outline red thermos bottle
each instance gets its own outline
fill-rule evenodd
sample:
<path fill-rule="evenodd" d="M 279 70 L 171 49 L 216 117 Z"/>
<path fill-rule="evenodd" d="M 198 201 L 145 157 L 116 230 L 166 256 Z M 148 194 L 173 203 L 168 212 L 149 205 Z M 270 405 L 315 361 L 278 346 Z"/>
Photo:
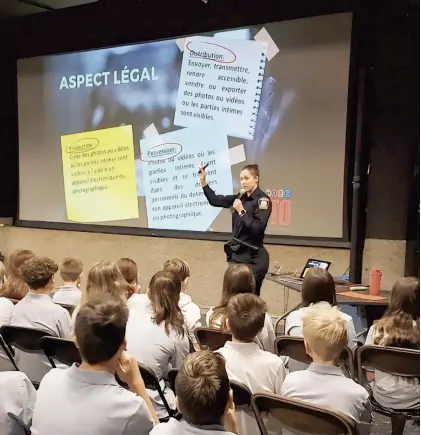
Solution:
<path fill-rule="evenodd" d="M 369 291 L 370 295 L 379 295 L 380 291 L 382 272 L 380 269 L 372 269 L 371 273 L 370 274 L 370 289 Z"/>

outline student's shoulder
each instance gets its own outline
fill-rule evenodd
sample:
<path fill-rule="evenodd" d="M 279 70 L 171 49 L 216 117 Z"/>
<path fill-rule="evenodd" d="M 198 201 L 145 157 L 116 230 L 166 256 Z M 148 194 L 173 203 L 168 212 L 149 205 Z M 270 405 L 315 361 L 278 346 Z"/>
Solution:
<path fill-rule="evenodd" d="M 56 386 L 63 382 L 65 379 L 69 377 L 69 373 L 68 369 L 66 369 L 54 368 L 49 371 L 43 378 L 40 385 L 40 391 L 42 386 L 43 389 L 51 385 Z"/>
<path fill-rule="evenodd" d="M 131 309 L 139 308 L 143 308 L 149 305 L 149 299 L 147 295 L 148 294 L 133 294 L 129 299 L 127 303 L 128 308 Z"/>
<path fill-rule="evenodd" d="M 353 323 L 353 317 L 348 314 L 342 311 L 340 311 L 341 317 L 348 323 Z"/>
<path fill-rule="evenodd" d="M 360 399 L 364 401 L 368 400 L 369 396 L 369 394 L 367 390 L 361 385 L 356 383 L 356 382 L 349 378 L 343 376 L 342 380 L 345 394 L 346 394 L 352 397 L 356 400 Z"/>
<path fill-rule="evenodd" d="M 0 297 L 0 309 L 7 308 L 13 308 L 14 306 L 13 302 L 7 298 L 5 297 Z"/>

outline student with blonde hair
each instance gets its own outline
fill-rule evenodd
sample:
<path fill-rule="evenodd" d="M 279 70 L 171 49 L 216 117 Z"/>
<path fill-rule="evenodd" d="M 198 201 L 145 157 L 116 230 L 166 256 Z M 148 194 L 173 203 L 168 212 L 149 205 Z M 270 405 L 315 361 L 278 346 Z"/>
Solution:
<path fill-rule="evenodd" d="M 232 297 L 238 294 L 247 293 L 255 293 L 255 281 L 252 270 L 246 264 L 234 264 L 229 266 L 225 272 L 223 280 L 222 296 L 219 305 L 211 308 L 206 314 L 206 322 L 208 327 L 219 328 L 224 332 L 229 332 L 226 326 L 226 322 L 229 302 Z M 264 325 L 263 329 L 257 334 L 256 341 L 262 349 L 274 353 L 274 348 L 275 334 L 271 318 L 266 312 Z"/>
<path fill-rule="evenodd" d="M 145 364 L 151 368 L 159 380 L 169 405 L 175 408 L 175 399 L 174 394 L 164 381 L 168 372 L 172 368 L 180 368 L 183 361 L 189 352 L 189 342 L 184 325 L 184 318 L 179 306 L 179 301 L 181 289 L 181 283 L 176 275 L 168 271 L 160 271 L 152 277 L 147 293 L 149 300 L 148 305 L 138 304 L 131 307 L 127 330 L 127 349 L 139 362 Z M 160 418 L 165 417 L 167 413 L 157 392 L 149 390 L 149 394 Z"/>
<path fill-rule="evenodd" d="M 151 431 L 151 435 L 232 435 L 239 434 L 235 416 L 235 407 L 223 356 L 206 350 L 193 353 L 186 358 L 176 378 L 177 407 L 183 415 L 183 420 L 170 419 L 169 423 L 162 423 L 158 425 Z"/>
<path fill-rule="evenodd" d="M 336 307 L 329 305 L 308 310 L 303 318 L 303 333 L 306 352 L 312 357 L 313 362 L 306 370 L 293 372 L 287 375 L 282 386 L 281 395 L 329 408 L 340 412 L 354 421 L 364 433 L 368 433 L 372 419 L 368 393 L 364 388 L 345 376 L 338 364 L 339 356 L 348 343 L 347 330 L 347 322 Z"/>
<path fill-rule="evenodd" d="M 59 274 L 63 281 L 63 284 L 57 292 L 53 296 L 53 301 L 60 304 L 76 306 L 80 305 L 82 293 L 81 294 L 80 286 L 83 273 L 83 265 L 82 260 L 70 257 L 66 257 L 59 266 Z"/>
<path fill-rule="evenodd" d="M 116 264 L 124 278 L 127 282 L 129 286 L 128 287 L 129 292 L 128 297 L 129 300 L 128 305 L 130 306 L 132 299 L 136 294 L 140 293 L 139 276 L 138 267 L 135 261 L 129 258 L 120 258 Z"/>
<path fill-rule="evenodd" d="M 399 278 L 393 287 L 388 308 L 382 318 L 374 322 L 367 335 L 366 344 L 420 350 L 420 280 L 414 277 Z M 373 381 L 372 386 L 374 399 L 383 406 L 394 409 L 401 409 L 420 408 L 420 383 L 418 378 L 408 378 L 393 376 L 377 370 L 373 372 L 367 372 L 368 381 Z M 392 427 L 400 422 L 392 420 Z M 397 433 L 402 433 L 397 429 Z"/>

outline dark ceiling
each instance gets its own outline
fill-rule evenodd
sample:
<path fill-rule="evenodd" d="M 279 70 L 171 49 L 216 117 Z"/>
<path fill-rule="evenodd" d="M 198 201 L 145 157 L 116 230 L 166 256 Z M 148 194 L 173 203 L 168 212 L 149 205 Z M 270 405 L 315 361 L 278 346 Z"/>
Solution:
<path fill-rule="evenodd" d="M 60 9 L 70 7 L 78 6 L 83 4 L 96 2 L 98 0 L 0 0 L 0 18 L 6 18 L 44 12 L 51 10 Z"/>

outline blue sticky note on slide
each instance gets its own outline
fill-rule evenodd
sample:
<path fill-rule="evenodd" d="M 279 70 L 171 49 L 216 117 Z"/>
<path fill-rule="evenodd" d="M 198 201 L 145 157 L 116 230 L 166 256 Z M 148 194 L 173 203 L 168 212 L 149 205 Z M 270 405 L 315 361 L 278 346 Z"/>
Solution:
<path fill-rule="evenodd" d="M 140 140 L 140 146 L 142 165 L 142 180 L 146 203 L 148 224 L 148 228 L 200 231 L 206 231 L 222 209 L 210 206 L 204 194 L 198 178 L 198 169 L 201 162 L 209 163 L 207 170 L 209 185 L 219 194 L 233 194 L 232 175 L 227 136 L 218 129 L 207 130 L 202 128 L 187 128 Z"/>

